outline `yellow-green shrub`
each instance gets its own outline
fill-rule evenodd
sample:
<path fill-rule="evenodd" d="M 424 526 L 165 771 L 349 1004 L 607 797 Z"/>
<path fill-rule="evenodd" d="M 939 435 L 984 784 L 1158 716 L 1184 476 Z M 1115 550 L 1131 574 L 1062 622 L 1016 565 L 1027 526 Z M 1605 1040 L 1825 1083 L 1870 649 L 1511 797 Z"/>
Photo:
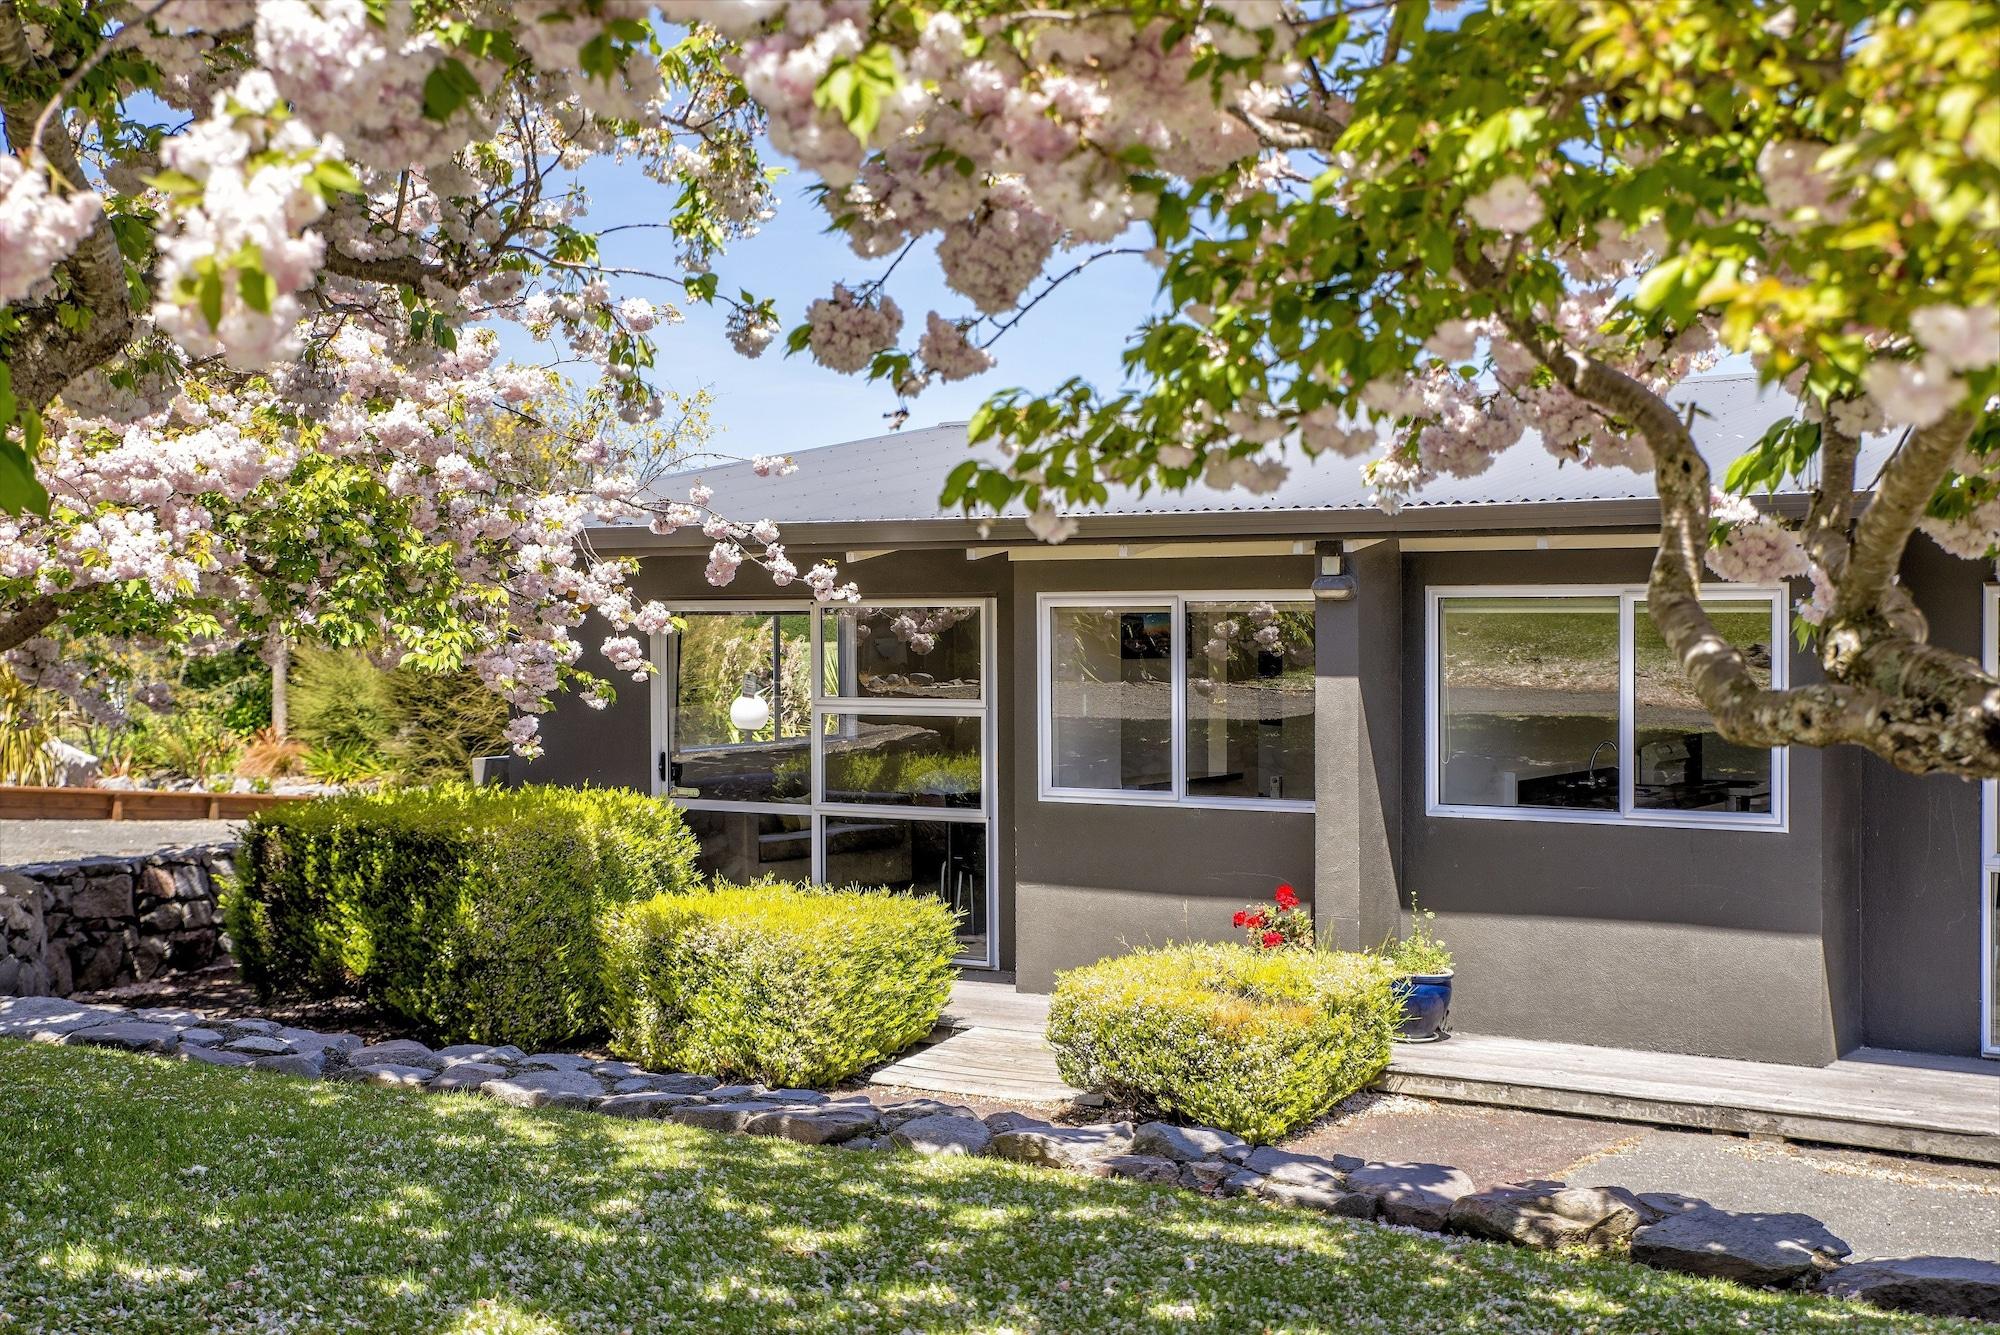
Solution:
<path fill-rule="evenodd" d="M 1047 1032 L 1063 1079 L 1158 1115 L 1224 1128 L 1257 1143 L 1268 1142 L 1324 1114 L 1338 1101 L 1365 1086 L 1386 1067 L 1400 1011 L 1389 968 L 1375 957 L 1320 950 L 1258 950 L 1238 944 L 1202 944 L 1143 950 L 1059 974 Z"/>
<path fill-rule="evenodd" d="M 249 822 L 237 862 L 237 884 L 225 897 L 225 916 L 245 976 L 261 991 L 346 992 L 371 997 L 445 1041 L 509 1042 L 533 1049 L 600 1029 L 604 1007 L 602 932 L 608 906 L 695 883 L 696 842 L 673 805 L 624 790 L 448 786 L 341 797 L 268 808 Z"/>
<path fill-rule="evenodd" d="M 611 915 L 606 950 L 612 1050 L 649 1067 L 752 1079 L 774 1086 L 828 1086 L 920 1040 L 934 1027 L 950 994 L 956 948 L 953 914 L 937 900 L 886 892 L 763 885 L 659 896 L 623 906 Z"/>

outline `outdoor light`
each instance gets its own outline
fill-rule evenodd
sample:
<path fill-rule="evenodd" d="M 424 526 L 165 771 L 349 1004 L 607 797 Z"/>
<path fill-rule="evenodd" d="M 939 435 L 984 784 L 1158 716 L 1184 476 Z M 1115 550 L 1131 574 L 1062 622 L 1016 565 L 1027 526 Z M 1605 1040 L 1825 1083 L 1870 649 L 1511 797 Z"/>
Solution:
<path fill-rule="evenodd" d="M 771 711 L 769 704 L 757 694 L 753 675 L 745 675 L 740 694 L 730 704 L 729 716 L 732 725 L 744 734 L 754 734 L 762 730 L 770 721 Z"/>

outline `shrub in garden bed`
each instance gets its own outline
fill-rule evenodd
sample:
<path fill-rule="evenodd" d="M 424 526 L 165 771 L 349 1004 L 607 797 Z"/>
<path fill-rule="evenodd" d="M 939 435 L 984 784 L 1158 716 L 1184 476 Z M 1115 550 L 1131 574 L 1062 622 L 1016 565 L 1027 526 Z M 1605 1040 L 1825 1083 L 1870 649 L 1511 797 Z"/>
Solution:
<path fill-rule="evenodd" d="M 509 1042 L 533 1049 L 600 1028 L 604 1006 L 602 935 L 606 910 L 615 904 L 696 884 L 696 842 L 675 806 L 628 791 L 534 787 L 507 789 L 454 785 L 347 796 L 267 809 L 248 823 L 237 863 L 238 879 L 225 898 L 226 918 L 245 976 L 261 991 L 351 992 L 372 998 L 444 1041 Z"/>
<path fill-rule="evenodd" d="M 1375 957 L 1314 949 L 1265 950 L 1237 945 L 1199 944 L 1138 951 L 1060 974 L 1052 1002 L 1048 1033 L 1063 1079 L 1159 1115 L 1225 1128 L 1257 1143 L 1268 1142 L 1322 1115 L 1343 1098 L 1367 1085 L 1387 1066 L 1400 1011 L 1389 967 Z"/>
<path fill-rule="evenodd" d="M 936 900 L 877 891 L 761 885 L 661 896 L 624 906 L 613 914 L 606 947 L 612 1050 L 647 1067 L 756 1080 L 772 1086 L 828 1086 L 914 1043 L 932 1031 L 949 997 L 957 948 L 954 915 Z"/>

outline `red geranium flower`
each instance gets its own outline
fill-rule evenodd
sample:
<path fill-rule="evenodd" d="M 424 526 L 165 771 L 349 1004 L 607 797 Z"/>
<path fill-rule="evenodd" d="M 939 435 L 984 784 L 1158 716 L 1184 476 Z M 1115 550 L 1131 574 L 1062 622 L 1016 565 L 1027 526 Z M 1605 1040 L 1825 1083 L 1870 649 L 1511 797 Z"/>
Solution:
<path fill-rule="evenodd" d="M 1299 898 L 1292 886 L 1288 882 L 1278 886 L 1274 895 L 1274 900 L 1281 909 L 1288 911 L 1297 907 L 1299 903 Z"/>
<path fill-rule="evenodd" d="M 1265 915 L 1260 911 L 1245 916 L 1241 925 L 1251 928 L 1260 928 L 1266 925 Z"/>
<path fill-rule="evenodd" d="M 1266 931 L 1261 938 L 1262 944 L 1265 948 L 1273 948 L 1283 943 L 1284 938 L 1282 933 L 1277 931 Z"/>
<path fill-rule="evenodd" d="M 1247 911 L 1239 910 L 1234 914 L 1234 926 L 1241 928 L 1245 927 L 1248 916 Z"/>

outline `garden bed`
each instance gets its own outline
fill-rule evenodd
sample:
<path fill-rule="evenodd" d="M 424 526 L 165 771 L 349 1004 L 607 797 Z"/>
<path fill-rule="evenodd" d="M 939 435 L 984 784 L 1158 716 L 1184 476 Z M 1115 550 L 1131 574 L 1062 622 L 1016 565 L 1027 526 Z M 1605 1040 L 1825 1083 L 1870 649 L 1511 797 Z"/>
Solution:
<path fill-rule="evenodd" d="M 1653 1332 L 1658 1330 L 1975 1331 L 1970 1324 L 1878 1312 L 1813 1296 L 1757 1291 L 1611 1261 L 1352 1224 L 1260 1202 L 1044 1172 L 997 1160 L 847 1153 L 660 1123 L 511 1108 L 489 1099 L 407 1097 L 388 1090 L 304 1082 L 76 1048 L 0 1043 L 0 1079 L 18 1136 L 0 1171 L 12 1245 L 0 1253 L 0 1324 L 145 1332 L 204 1328 L 514 1331 L 609 1329 L 1017 1329 L 1021 1330 L 1342 1329 Z"/>

